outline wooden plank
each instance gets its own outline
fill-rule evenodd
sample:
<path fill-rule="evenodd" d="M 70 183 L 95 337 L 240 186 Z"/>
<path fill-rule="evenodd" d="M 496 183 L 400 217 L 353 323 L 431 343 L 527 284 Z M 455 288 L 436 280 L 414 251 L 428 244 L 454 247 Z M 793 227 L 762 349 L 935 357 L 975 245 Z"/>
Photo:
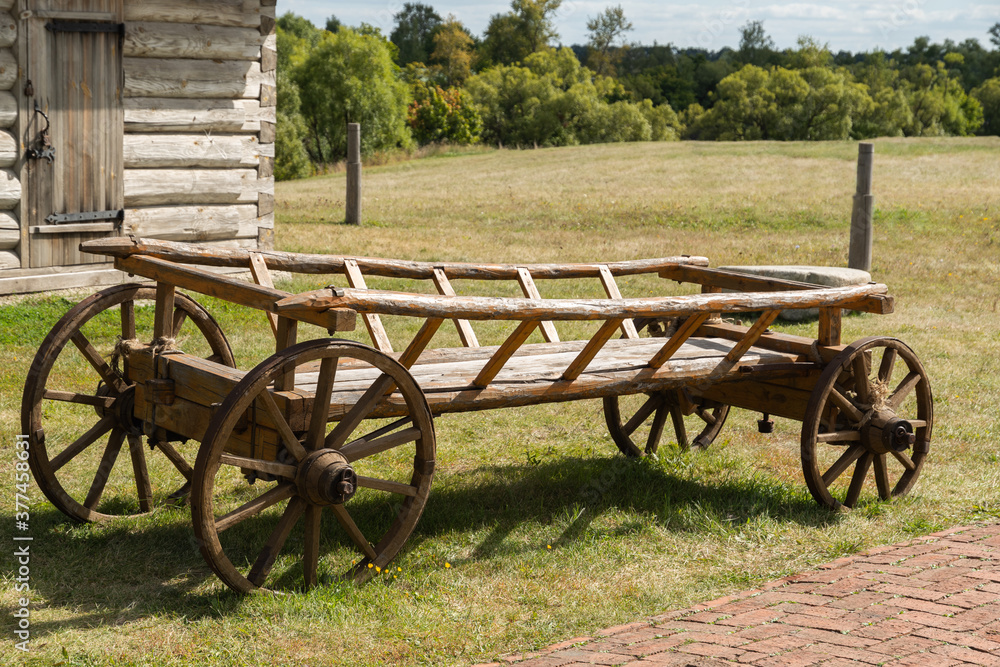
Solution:
<path fill-rule="evenodd" d="M 515 330 L 500 347 L 478 374 L 472 384 L 477 387 L 486 387 L 496 376 L 518 348 L 523 344 L 538 325 L 537 321 L 526 321 L 519 324 Z"/>
<path fill-rule="evenodd" d="M 276 122 L 276 108 L 261 108 L 259 100 L 237 99 L 134 98 L 124 100 L 124 120 L 126 132 L 135 133 L 176 132 L 260 133 L 262 121 Z M 0 120 L 2 120 L 2 95 L 0 95 Z"/>
<path fill-rule="evenodd" d="M 443 319 L 428 319 L 424 324 L 406 349 L 399 358 L 399 363 L 408 369 L 415 364 L 426 347 L 443 322 Z"/>
<path fill-rule="evenodd" d="M 825 346 L 833 346 L 841 344 L 841 334 L 842 310 L 838 308 L 820 308 L 818 339 L 819 344 Z"/>
<path fill-rule="evenodd" d="M 381 351 L 387 353 L 392 353 L 393 349 L 378 314 L 365 313 L 362 318 L 374 345 Z M 349 259 L 345 262 L 344 270 L 349 283 L 352 287 L 361 290 L 368 290 L 364 278 L 356 262 Z"/>
<path fill-rule="evenodd" d="M 563 374 L 562 379 L 572 381 L 579 377 L 612 336 L 621 326 L 622 320 L 612 319 L 605 322 Z"/>
<path fill-rule="evenodd" d="M 815 340 L 803 337 L 775 332 L 770 332 L 763 336 L 757 341 L 756 346 L 782 353 L 796 354 L 805 360 L 812 360 Z M 704 324 L 695 335 L 703 337 L 713 337 L 731 341 L 740 341 L 748 330 L 744 327 L 719 322 Z M 846 348 L 842 345 L 835 346 L 819 346 L 818 350 L 823 362 L 828 363 Z"/>
<path fill-rule="evenodd" d="M 257 168 L 264 157 L 274 158 L 274 144 L 261 145 L 254 135 L 202 134 L 126 135 L 124 141 L 124 166 L 129 169 L 170 168 L 227 168 L 234 167 Z M 0 160 L 4 154 L 0 144 Z"/>
<path fill-rule="evenodd" d="M 31 234 L 59 235 L 87 233 L 99 233 L 106 234 L 113 233 L 117 228 L 117 224 L 112 222 L 101 222 L 97 223 L 88 223 L 70 224 L 31 226 L 29 229 Z"/>
<path fill-rule="evenodd" d="M 172 58 L 187 59 L 258 60 L 260 55 L 263 38 L 257 29 L 249 28 L 214 26 L 196 23 L 130 22 L 126 24 L 123 54 L 127 57 Z"/>
<path fill-rule="evenodd" d="M 276 312 L 275 304 L 289 293 L 240 281 L 220 275 L 216 275 L 150 257 L 132 257 L 116 260 L 115 267 L 124 272 L 139 275 L 154 280 L 168 282 L 177 286 L 231 302 L 271 312 Z M 328 310 L 320 312 L 305 310 L 286 310 L 283 315 L 314 324 L 331 331 L 352 331 L 355 325 L 356 313 L 342 310 Z"/>
<path fill-rule="evenodd" d="M 269 266 L 275 270 L 310 274 L 343 273 L 345 259 L 353 259 L 365 275 L 432 280 L 434 269 L 441 267 L 451 279 L 496 280 L 517 280 L 519 267 L 528 269 L 535 280 L 599 277 L 601 265 L 607 267 L 614 276 L 654 273 L 677 263 L 707 263 L 708 259 L 693 257 L 677 257 L 641 260 L 603 264 L 543 264 L 521 265 L 417 262 L 391 259 L 296 253 L 269 251 L 267 255 Z M 141 254 L 198 265 L 242 268 L 247 265 L 248 258 L 244 252 L 235 251 L 207 250 L 202 247 L 164 241 L 117 239 L 107 239 L 87 243 L 88 251 L 119 257 Z M 189 179 L 202 176 L 202 172 L 186 171 Z M 149 178 L 155 178 L 156 172 L 152 171 Z"/>
<path fill-rule="evenodd" d="M 479 347 L 478 340 L 469 322 L 463 319 L 453 319 L 464 347 Z M 449 281 L 445 272 L 442 268 L 435 268 L 433 271 L 433 281 L 439 293 L 446 296 L 458 296 Z"/>
<path fill-rule="evenodd" d="M 275 339 L 275 349 L 276 353 L 280 352 L 296 344 L 297 340 L 298 324 L 297 320 L 292 319 L 285 317 L 279 317 L 276 324 Z M 275 382 L 275 386 L 278 391 L 292 391 L 295 387 L 294 371 L 289 373 L 281 373 L 276 376 Z"/>
<path fill-rule="evenodd" d="M 727 354 L 713 373 L 713 375 L 720 376 L 729 372 L 738 362 L 743 355 L 753 346 L 780 314 L 778 310 L 764 311 L 755 323 Z"/>
<path fill-rule="evenodd" d="M 156 294 L 154 324 L 154 340 L 164 340 L 173 338 L 173 325 L 175 294 L 174 285 L 162 282 L 158 282 L 156 286 Z"/>
<path fill-rule="evenodd" d="M 611 272 L 606 265 L 600 268 L 600 278 L 603 286 L 609 298 L 612 299 L 622 300 L 622 296 Z M 629 339 L 637 339 L 639 336 L 634 324 L 630 319 L 623 319 L 620 325 L 624 336 Z"/>
<path fill-rule="evenodd" d="M 664 345 L 649 362 L 650 368 L 659 368 L 671 358 L 711 315 L 711 313 L 701 313 L 692 316 L 683 321 L 671 338 Z"/>
<path fill-rule="evenodd" d="M 148 238 L 156 238 L 183 241 L 216 241 L 243 237 L 245 227 L 257 229 L 263 223 L 257 216 L 256 205 L 243 205 L 165 206 L 126 209 L 122 230 L 124 234 Z"/>
<path fill-rule="evenodd" d="M 251 253 L 250 260 L 250 269 L 256 283 L 265 287 L 274 288 L 274 284 L 263 257 L 260 253 Z M 268 312 L 266 314 L 273 333 L 277 341 L 279 336 L 278 327 L 278 318 L 276 314 Z"/>
<path fill-rule="evenodd" d="M 519 267 L 517 271 L 518 273 L 518 281 L 526 298 L 541 300 L 541 295 L 531 276 L 530 271 L 524 267 Z M 549 321 L 543 321 L 540 325 L 543 337 L 548 342 L 559 342 L 559 338 L 558 333 L 553 323 Z"/>

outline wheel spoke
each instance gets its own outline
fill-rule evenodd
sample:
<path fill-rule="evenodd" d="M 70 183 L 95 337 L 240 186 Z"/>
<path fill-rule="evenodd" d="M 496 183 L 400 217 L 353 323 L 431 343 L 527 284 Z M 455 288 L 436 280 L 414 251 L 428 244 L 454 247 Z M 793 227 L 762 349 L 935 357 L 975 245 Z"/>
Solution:
<path fill-rule="evenodd" d="M 186 311 L 179 307 L 174 310 L 172 321 L 172 329 L 173 337 L 176 339 L 180 337 L 180 329 L 187 319 L 188 315 Z"/>
<path fill-rule="evenodd" d="M 260 587 L 270 571 L 277 557 L 285 543 L 292 529 L 306 508 L 306 502 L 297 496 L 292 498 L 277 525 L 272 532 L 247 576 L 248 580 L 256 586 Z"/>
<path fill-rule="evenodd" d="M 891 453 L 904 467 L 907 471 L 911 472 L 916 470 L 916 465 L 909 456 L 907 456 L 905 452 L 901 452 L 891 451 Z"/>
<path fill-rule="evenodd" d="M 295 479 L 298 467 L 265 460 L 244 457 L 228 454 L 224 454 L 219 458 L 222 464 L 238 467 L 245 470 L 252 470 L 290 479 Z"/>
<path fill-rule="evenodd" d="M 311 505 L 306 509 L 303 560 L 304 582 L 307 589 L 317 585 L 317 576 L 321 529 L 322 507 Z"/>
<path fill-rule="evenodd" d="M 327 357 L 322 359 L 318 380 L 312 405 L 312 411 L 309 429 L 305 443 L 306 448 L 314 451 L 321 448 L 324 440 L 325 430 L 329 415 L 329 407 L 339 359 L 335 357 Z"/>
<path fill-rule="evenodd" d="M 838 387 L 834 386 L 831 390 L 829 398 L 842 412 L 846 413 L 850 420 L 854 423 L 859 423 L 863 418 L 863 413 L 840 391 Z"/>
<path fill-rule="evenodd" d="M 152 492 L 143 443 L 141 437 L 129 435 L 128 440 L 140 510 L 143 512 L 150 512 Z"/>
<path fill-rule="evenodd" d="M 888 474 L 887 462 L 885 454 L 880 454 L 874 457 L 874 470 L 876 483 L 879 495 L 882 500 L 888 500 L 891 496 L 891 489 Z"/>
<path fill-rule="evenodd" d="M 871 467 L 873 455 L 869 452 L 865 452 L 856 465 L 846 497 L 843 504 L 849 508 L 853 508 L 859 497 L 867 475 L 868 471 Z"/>
<path fill-rule="evenodd" d="M 257 397 L 263 402 L 266 411 L 281 435 L 282 441 L 289 452 L 299 461 L 304 460 L 308 455 L 308 453 L 298 440 L 275 401 L 269 390 L 265 388 Z"/>
<path fill-rule="evenodd" d="M 663 430 L 667 415 L 666 405 L 662 403 L 655 413 L 648 436 L 645 451 L 651 454 L 656 452 L 661 439 Z"/>
<path fill-rule="evenodd" d="M 638 428 L 653 412 L 662 402 L 662 397 L 658 395 L 651 395 L 648 399 L 637 411 L 633 416 L 622 428 L 623 432 L 630 437 Z"/>
<path fill-rule="evenodd" d="M 115 374 L 110 366 L 82 332 L 78 331 L 70 338 L 87 361 L 104 381 L 107 384 L 120 393 L 125 389 L 124 382 Z"/>
<path fill-rule="evenodd" d="M 870 404 L 871 400 L 870 393 L 870 386 L 869 371 L 867 361 L 865 354 L 858 354 L 852 361 L 854 381 L 854 387 L 857 397 L 859 403 L 866 405 Z"/>
<path fill-rule="evenodd" d="M 709 426 L 713 426 L 717 423 L 717 419 L 711 411 L 699 405 L 696 409 L 696 414 Z"/>
<path fill-rule="evenodd" d="M 407 484 L 362 476 L 357 476 L 357 486 L 412 497 L 416 497 L 418 491 L 417 487 Z"/>
<path fill-rule="evenodd" d="M 892 410 L 897 410 L 902 403 L 918 384 L 921 380 L 921 375 L 917 372 L 911 371 L 898 385 L 887 400 L 887 404 Z"/>
<path fill-rule="evenodd" d="M 415 426 L 401 431 L 369 441 L 360 439 L 343 446 L 340 450 L 347 460 L 351 463 L 417 440 L 422 436 L 421 430 Z"/>
<path fill-rule="evenodd" d="M 71 444 L 62 452 L 50 461 L 50 465 L 53 473 L 58 471 L 70 461 L 112 429 L 115 419 L 113 415 L 106 415 L 78 439 Z"/>
<path fill-rule="evenodd" d="M 674 404 L 669 405 L 669 413 L 672 420 L 675 432 L 676 440 L 680 449 L 685 450 L 689 449 L 689 443 L 686 431 L 683 412 L 680 405 Z"/>
<path fill-rule="evenodd" d="M 822 475 L 822 479 L 825 486 L 829 487 L 847 468 L 865 453 L 865 448 L 860 445 L 854 445 L 846 450 L 830 468 Z"/>
<path fill-rule="evenodd" d="M 111 396 L 99 396 L 46 389 L 43 394 L 43 398 L 56 401 L 87 405 L 105 409 L 109 409 L 114 405 L 115 398 Z"/>
<path fill-rule="evenodd" d="M 883 354 L 878 373 L 878 379 L 882 382 L 887 382 L 891 379 L 898 354 L 897 350 L 893 348 L 886 348 Z"/>
<path fill-rule="evenodd" d="M 353 520 L 347 510 L 343 505 L 332 505 L 331 508 L 338 521 L 353 541 L 369 559 L 373 561 L 378 557 L 373 548 Z"/>
<path fill-rule="evenodd" d="M 364 418 L 368 416 L 385 394 L 395 383 L 390 375 L 383 373 L 369 388 L 325 439 L 325 446 L 332 449 L 339 449 Z"/>
<path fill-rule="evenodd" d="M 123 340 L 131 340 L 136 338 L 135 304 L 133 300 L 123 301 L 120 307 L 121 315 L 121 335 Z"/>
<path fill-rule="evenodd" d="M 238 523 L 257 514 L 266 509 L 295 495 L 296 490 L 294 484 L 286 483 L 277 486 L 220 518 L 215 521 L 215 530 L 220 533 Z"/>
<path fill-rule="evenodd" d="M 818 434 L 816 440 L 818 443 L 844 442 L 855 442 L 861 440 L 861 436 L 860 431 L 852 430 L 848 431 L 838 431 Z"/>
<path fill-rule="evenodd" d="M 125 439 L 125 432 L 114 428 L 111 433 L 94 480 L 83 504 L 87 508 L 93 510 L 99 502 Z"/>
<path fill-rule="evenodd" d="M 186 480 L 190 481 L 193 473 L 192 467 L 182 455 L 176 450 L 170 442 L 156 442 L 156 448 L 160 450 Z"/>

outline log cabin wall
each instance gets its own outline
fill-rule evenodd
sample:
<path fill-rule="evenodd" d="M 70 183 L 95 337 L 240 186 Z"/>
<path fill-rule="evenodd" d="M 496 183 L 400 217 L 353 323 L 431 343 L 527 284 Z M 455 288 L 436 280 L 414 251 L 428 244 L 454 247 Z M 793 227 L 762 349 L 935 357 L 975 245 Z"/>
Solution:
<path fill-rule="evenodd" d="M 273 172 L 276 111 L 275 0 L 0 0 L 0 294 L 97 285 L 121 281 L 121 275 L 90 257 L 73 253 L 80 241 L 118 233 L 228 247 L 273 248 L 274 207 Z M 55 190 L 62 190 L 59 160 L 97 164 L 119 181 L 119 202 L 91 207 L 124 209 L 124 220 L 48 227 L 37 174 L 53 167 L 25 155 L 39 146 L 39 100 L 53 127 L 51 134 L 56 149 Z M 39 81 L 40 41 L 60 38 L 51 23 L 60 22 L 74 32 L 98 7 L 124 27 L 115 71 L 105 50 L 96 49 L 101 65 L 79 73 L 64 55 L 50 58 L 47 71 L 71 70 L 81 83 L 69 83 L 71 110 L 49 109 L 49 89 Z M 114 114 L 100 109 L 103 138 L 80 140 L 78 127 L 94 122 L 92 111 L 73 107 L 72 96 L 78 86 L 88 101 L 99 71 L 111 72 L 117 92 Z M 90 209 L 59 201 L 47 213 L 70 213 Z M 83 34 L 82 60 L 91 57 Z"/>

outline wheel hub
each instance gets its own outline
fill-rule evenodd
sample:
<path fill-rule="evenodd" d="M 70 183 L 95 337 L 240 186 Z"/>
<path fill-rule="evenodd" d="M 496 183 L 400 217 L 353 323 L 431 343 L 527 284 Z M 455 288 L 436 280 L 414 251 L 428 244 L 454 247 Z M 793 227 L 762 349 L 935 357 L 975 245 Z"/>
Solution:
<path fill-rule="evenodd" d="M 355 494 L 357 487 L 357 475 L 344 456 L 338 450 L 322 449 L 311 454 L 300 463 L 296 477 L 296 484 L 300 495 L 314 505 L 338 505 L 347 502 Z"/>

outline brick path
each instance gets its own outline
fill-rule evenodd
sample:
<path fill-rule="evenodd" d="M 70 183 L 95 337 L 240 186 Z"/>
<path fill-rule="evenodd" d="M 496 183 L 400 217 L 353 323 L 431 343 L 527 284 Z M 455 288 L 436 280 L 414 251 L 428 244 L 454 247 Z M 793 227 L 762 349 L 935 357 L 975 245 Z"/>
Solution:
<path fill-rule="evenodd" d="M 788 666 L 890 665 L 895 667 L 979 665 L 1000 665 L 1000 525 L 954 528 L 905 543 L 875 549 L 775 581 L 759 588 L 638 622 L 612 628 L 557 644 L 535 653 L 508 656 L 491 667 L 575 667 L 581 665 L 602 665 L 703 667 L 738 664 Z"/>

